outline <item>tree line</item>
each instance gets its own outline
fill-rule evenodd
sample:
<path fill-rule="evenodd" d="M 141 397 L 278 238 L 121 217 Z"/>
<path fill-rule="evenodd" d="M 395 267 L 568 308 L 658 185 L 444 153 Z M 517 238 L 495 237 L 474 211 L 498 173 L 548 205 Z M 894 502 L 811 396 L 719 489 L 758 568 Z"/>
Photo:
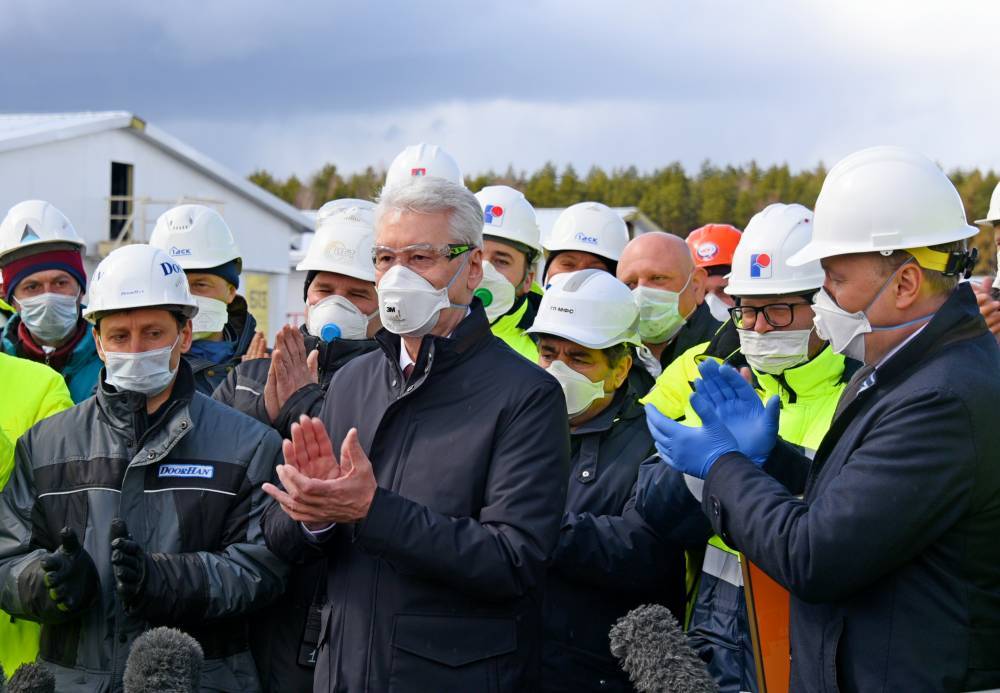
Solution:
<path fill-rule="evenodd" d="M 594 166 L 582 177 L 571 164 L 560 169 L 550 162 L 531 174 L 510 167 L 502 174 L 491 171 L 465 177 L 468 187 L 475 192 L 488 185 L 508 185 L 522 191 L 535 208 L 564 207 L 583 200 L 599 201 L 614 207 L 637 207 L 663 229 L 685 237 L 690 230 L 711 222 L 730 223 L 742 229 L 756 212 L 772 202 L 799 203 L 813 209 L 827 170 L 822 163 L 812 169 L 793 171 L 785 164 L 762 168 L 755 162 L 738 166 L 718 166 L 706 161 L 697 172 L 688 172 L 677 162 L 650 172 L 641 172 L 634 166 L 607 171 Z M 294 174 L 283 180 L 262 169 L 254 171 L 249 180 L 300 209 L 316 209 L 326 201 L 346 197 L 374 199 L 384 182 L 384 171 L 373 167 L 350 174 L 342 174 L 334 164 L 328 164 L 303 180 Z M 961 195 L 969 221 L 986 216 L 992 191 L 1000 178 L 994 171 L 956 169 L 948 174 Z M 984 230 L 974 239 L 982 257 L 977 272 L 994 272 L 996 256 L 992 231 Z"/>

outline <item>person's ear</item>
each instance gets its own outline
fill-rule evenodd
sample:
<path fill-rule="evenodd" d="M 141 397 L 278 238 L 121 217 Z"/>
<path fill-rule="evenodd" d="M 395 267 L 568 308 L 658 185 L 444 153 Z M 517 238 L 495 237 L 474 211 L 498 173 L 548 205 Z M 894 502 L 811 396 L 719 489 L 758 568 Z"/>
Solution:
<path fill-rule="evenodd" d="M 697 305 L 704 301 L 706 290 L 708 275 L 704 267 L 696 267 L 693 272 L 690 285 L 690 289 L 693 293 Z"/>
<path fill-rule="evenodd" d="M 192 322 L 189 318 L 182 328 L 180 334 L 180 353 L 183 354 L 188 352 L 191 347 L 193 339 L 193 331 Z"/>
<path fill-rule="evenodd" d="M 614 386 L 612 391 L 616 391 L 620 388 L 627 378 L 633 363 L 632 354 L 626 354 L 619 362 L 612 371 L 612 382 Z"/>
<path fill-rule="evenodd" d="M 924 281 L 923 270 L 916 264 L 912 262 L 903 266 L 898 270 L 894 290 L 895 304 L 897 309 L 904 310 L 910 308 L 919 298 Z"/>
<path fill-rule="evenodd" d="M 528 293 L 531 289 L 535 276 L 535 271 L 534 264 L 529 262 L 525 277 L 518 289 L 520 293 Z"/>
<path fill-rule="evenodd" d="M 467 252 L 470 252 L 469 265 L 469 271 L 467 284 L 469 291 L 474 291 L 481 283 L 483 276 L 483 254 L 481 248 L 475 248 Z"/>
<path fill-rule="evenodd" d="M 226 303 L 229 304 L 234 300 L 237 294 L 237 287 L 227 282 L 227 296 Z"/>
<path fill-rule="evenodd" d="M 95 325 L 92 329 L 92 336 L 94 340 L 97 352 L 102 362 L 106 362 L 105 354 L 100 339 L 100 335 Z"/>

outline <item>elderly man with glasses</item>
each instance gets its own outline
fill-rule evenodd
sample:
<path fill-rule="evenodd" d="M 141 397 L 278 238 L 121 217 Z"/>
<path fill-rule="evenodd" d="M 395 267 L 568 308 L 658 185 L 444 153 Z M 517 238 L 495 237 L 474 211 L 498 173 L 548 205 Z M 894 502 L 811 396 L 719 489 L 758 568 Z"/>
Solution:
<path fill-rule="evenodd" d="M 493 336 L 482 303 L 472 295 L 482 277 L 482 210 L 471 192 L 451 182 L 427 176 L 385 190 L 376 210 L 374 261 L 380 317 L 384 328 L 374 336 L 381 348 L 347 363 L 333 378 L 319 418 L 301 417 L 285 446 L 285 464 L 277 468 L 282 488 L 263 486 L 280 503 L 263 521 L 269 546 L 290 562 L 328 556 L 327 599 L 320 625 L 314 690 L 531 690 L 539 667 L 540 591 L 546 560 L 557 540 L 564 501 L 569 449 L 565 402 L 559 383 Z"/>

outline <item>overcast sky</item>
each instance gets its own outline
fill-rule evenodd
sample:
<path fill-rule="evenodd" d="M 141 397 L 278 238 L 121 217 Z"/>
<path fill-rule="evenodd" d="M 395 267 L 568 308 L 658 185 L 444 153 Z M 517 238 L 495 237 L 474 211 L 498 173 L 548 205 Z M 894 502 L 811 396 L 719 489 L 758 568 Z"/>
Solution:
<path fill-rule="evenodd" d="M 832 162 L 860 147 L 884 143 L 915 146 L 946 166 L 1000 167 L 1000 1 L 846 0 L 723 2 L 502 0 L 495 2 L 176 0 L 157 2 L 86 0 L 5 0 L 0 7 L 0 108 L 1 112 L 130 110 L 243 174 L 261 166 L 281 175 L 310 173 L 328 161 L 347 171 L 388 163 L 405 145 L 422 141 L 444 145 L 467 172 L 535 168 L 549 160 L 578 167 L 635 165 L 647 170 L 678 160 L 691 169 L 707 158 L 719 163 L 788 163 L 797 168 Z"/>

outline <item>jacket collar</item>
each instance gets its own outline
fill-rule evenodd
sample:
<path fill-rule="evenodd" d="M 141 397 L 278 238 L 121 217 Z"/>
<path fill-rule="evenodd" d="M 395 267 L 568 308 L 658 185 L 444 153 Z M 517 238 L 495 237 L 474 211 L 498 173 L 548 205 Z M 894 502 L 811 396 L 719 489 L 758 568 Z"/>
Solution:
<path fill-rule="evenodd" d="M 788 392 L 790 401 L 794 402 L 800 399 L 825 398 L 844 381 L 845 357 L 834 352 L 827 344 L 814 358 L 798 366 L 786 370 L 777 376 L 752 369 L 766 396 L 779 395 L 784 391 Z"/>
<path fill-rule="evenodd" d="M 979 310 L 975 295 L 969 283 L 960 283 L 926 326 L 912 339 L 880 366 L 876 370 L 876 382 L 880 384 L 888 383 L 898 378 L 912 368 L 946 346 L 987 334 L 988 330 Z"/>
<path fill-rule="evenodd" d="M 118 390 L 106 382 L 106 368 L 102 368 L 99 377 L 96 398 L 100 413 L 113 428 L 131 432 L 136 439 L 146 432 L 148 417 L 146 410 L 146 396 L 140 393 Z M 160 425 L 166 420 L 170 411 L 189 404 L 195 393 L 195 384 L 192 369 L 185 359 L 181 358 L 170 396 L 154 416 Z"/>
<path fill-rule="evenodd" d="M 35 340 L 17 314 L 10 319 L 6 329 L 6 337 L 13 346 L 13 353 L 17 356 L 48 365 L 55 370 L 61 373 L 74 358 L 80 353 L 84 354 L 84 359 L 89 352 L 94 352 L 96 348 L 90 335 L 91 325 L 81 317 L 78 320 L 73 335 L 67 342 L 50 353 L 46 353 L 44 349 L 34 341 Z"/>
<path fill-rule="evenodd" d="M 430 371 L 429 364 L 433 364 L 434 373 L 445 371 L 453 367 L 493 339 L 489 323 L 480 299 L 473 298 L 468 315 L 462 320 L 449 337 L 427 335 L 423 337 L 416 361 L 414 377 L 410 381 L 423 380 Z M 398 372 L 401 344 L 401 337 L 382 328 L 374 337 L 390 362 L 393 369 Z"/>
<path fill-rule="evenodd" d="M 609 406 L 592 419 L 586 422 L 572 431 L 571 435 L 575 436 L 603 432 L 608 430 L 620 419 L 633 419 L 644 414 L 643 410 L 627 377 L 622 386 L 618 388 Z"/>

